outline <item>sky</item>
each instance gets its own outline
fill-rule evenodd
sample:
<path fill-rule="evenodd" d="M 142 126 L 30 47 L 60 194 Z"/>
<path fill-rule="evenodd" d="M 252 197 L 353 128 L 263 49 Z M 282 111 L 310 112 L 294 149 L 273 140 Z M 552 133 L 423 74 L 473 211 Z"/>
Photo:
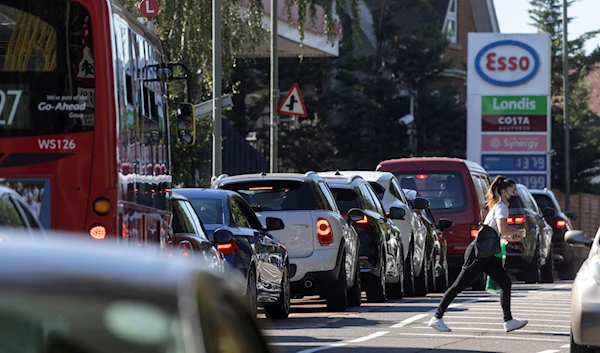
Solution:
<path fill-rule="evenodd" d="M 529 0 L 493 0 L 501 33 L 537 33 L 536 29 L 528 23 L 530 23 L 528 10 L 530 9 Z M 567 15 L 573 18 L 568 27 L 569 39 L 571 39 L 586 32 L 600 29 L 600 22 L 598 19 L 600 12 L 600 0 L 579 0 L 569 7 Z M 600 45 L 600 35 L 594 39 L 587 42 L 585 49 L 588 53 Z"/>

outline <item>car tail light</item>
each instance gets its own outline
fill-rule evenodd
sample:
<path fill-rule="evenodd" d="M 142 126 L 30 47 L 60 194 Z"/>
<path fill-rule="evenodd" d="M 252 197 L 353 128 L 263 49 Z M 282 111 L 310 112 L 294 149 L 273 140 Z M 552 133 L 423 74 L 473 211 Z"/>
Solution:
<path fill-rule="evenodd" d="M 557 220 L 556 225 L 559 228 L 563 228 L 567 226 L 567 221 L 560 219 L 562 220 Z"/>
<path fill-rule="evenodd" d="M 429 176 L 426 174 L 418 174 L 417 176 L 416 174 L 416 179 L 423 180 L 428 179 Z"/>
<path fill-rule="evenodd" d="M 106 237 L 107 233 L 106 228 L 102 225 L 95 225 L 91 227 L 89 232 L 91 237 L 98 240 L 102 240 Z"/>
<path fill-rule="evenodd" d="M 477 236 L 479 230 L 478 225 L 471 225 L 470 235 L 472 239 L 475 239 Z"/>
<path fill-rule="evenodd" d="M 182 243 L 177 247 L 179 248 L 178 255 L 185 258 L 193 257 L 191 245 L 187 243 Z"/>
<path fill-rule="evenodd" d="M 355 222 L 355 224 L 368 224 L 369 222 L 368 216 L 366 214 L 362 219 Z"/>
<path fill-rule="evenodd" d="M 525 223 L 526 219 L 525 215 L 512 215 L 508 217 L 507 220 L 508 225 L 521 225 Z"/>
<path fill-rule="evenodd" d="M 318 241 L 320 245 L 328 245 L 333 243 L 332 229 L 328 220 L 324 218 L 319 218 L 317 222 L 317 229 Z"/>
<path fill-rule="evenodd" d="M 230 255 L 234 254 L 237 250 L 237 245 L 234 239 L 231 242 L 223 244 L 218 244 L 217 249 L 224 255 Z"/>

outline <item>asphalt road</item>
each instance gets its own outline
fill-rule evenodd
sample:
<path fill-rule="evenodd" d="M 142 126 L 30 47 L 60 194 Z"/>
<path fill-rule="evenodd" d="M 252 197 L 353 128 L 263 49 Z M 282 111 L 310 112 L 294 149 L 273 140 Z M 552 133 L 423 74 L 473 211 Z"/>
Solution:
<path fill-rule="evenodd" d="M 383 304 L 369 304 L 363 296 L 362 306 L 338 313 L 326 312 L 323 301 L 316 297 L 293 301 L 290 319 L 279 321 L 269 321 L 259 314 L 259 320 L 275 352 L 288 353 L 308 353 L 326 351 L 333 353 L 400 353 L 436 351 L 445 353 L 454 352 L 489 352 L 552 353 L 569 351 L 571 281 L 558 281 L 552 284 L 529 285 L 514 283 L 512 309 L 514 317 L 528 319 L 529 323 L 525 328 L 509 333 L 504 332 L 501 308 L 497 295 L 486 292 L 465 291 L 456 299 L 444 318 L 449 327 L 454 331 L 450 333 L 440 333 L 429 328 L 427 324 L 441 298 L 441 294 L 430 294 L 426 297 L 389 301 Z"/>

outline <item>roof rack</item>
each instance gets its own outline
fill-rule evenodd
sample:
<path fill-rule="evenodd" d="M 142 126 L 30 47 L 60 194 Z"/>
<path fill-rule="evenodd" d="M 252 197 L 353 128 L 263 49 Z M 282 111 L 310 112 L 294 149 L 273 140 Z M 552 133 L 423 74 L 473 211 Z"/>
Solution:
<path fill-rule="evenodd" d="M 227 177 L 229 177 L 229 175 L 227 174 L 222 174 L 220 175 L 213 181 L 216 182 L 223 179 Z"/>
<path fill-rule="evenodd" d="M 359 179 L 363 179 L 360 175 L 356 174 L 352 175 L 348 177 L 348 182 L 349 184 L 353 182 L 354 180 Z"/>
<path fill-rule="evenodd" d="M 319 174 L 314 171 L 309 171 L 305 173 L 304 176 L 306 177 L 315 176 L 319 176 L 317 175 Z"/>

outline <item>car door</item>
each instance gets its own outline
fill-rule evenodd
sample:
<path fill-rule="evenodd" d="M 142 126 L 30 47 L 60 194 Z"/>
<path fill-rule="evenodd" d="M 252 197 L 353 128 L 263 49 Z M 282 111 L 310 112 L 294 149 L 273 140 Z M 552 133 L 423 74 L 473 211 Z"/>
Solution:
<path fill-rule="evenodd" d="M 393 265 L 392 269 L 397 267 L 397 261 L 401 260 L 398 254 L 400 250 L 401 238 L 400 231 L 391 220 L 386 217 L 383 206 L 377 197 L 371 186 L 365 183 L 360 185 L 364 191 L 373 210 L 378 216 L 379 223 L 384 234 L 386 234 L 386 247 L 388 259 L 392 261 Z"/>
<path fill-rule="evenodd" d="M 252 242 L 255 248 L 255 254 L 258 261 L 257 264 L 258 271 L 257 273 L 259 281 L 265 281 L 268 285 L 276 287 L 281 284 L 286 258 L 285 250 L 275 238 L 263 229 L 261 222 L 246 201 L 236 195 L 231 198 L 232 206 L 234 203 L 240 214 L 238 217 L 240 222 L 244 222 L 245 226 L 239 228 Z"/>
<path fill-rule="evenodd" d="M 214 265 L 218 265 L 222 259 L 218 251 L 209 240 L 203 227 L 201 221 L 190 202 L 186 200 L 173 199 L 173 230 L 179 243 L 186 240 L 190 242 L 196 251 L 201 251 L 205 260 Z"/>
<path fill-rule="evenodd" d="M 412 236 L 414 240 L 415 253 L 420 254 L 424 253 L 428 232 L 428 230 L 417 211 L 410 207 L 410 203 L 403 190 L 399 185 L 399 183 L 395 177 L 391 181 L 391 187 L 390 191 L 395 195 L 398 195 L 400 199 L 406 206 L 406 213 L 410 220 L 412 229 Z M 407 258 L 409 249 L 411 237 L 410 234 L 406 234 L 402 233 L 402 238 L 404 246 L 404 257 Z"/>
<path fill-rule="evenodd" d="M 542 259 L 546 259 L 551 251 L 553 231 L 544 218 L 535 200 L 531 194 L 528 189 L 523 189 L 524 194 L 526 203 L 528 208 L 530 207 L 535 215 L 536 222 L 538 226 L 540 234 L 540 255 Z"/>

